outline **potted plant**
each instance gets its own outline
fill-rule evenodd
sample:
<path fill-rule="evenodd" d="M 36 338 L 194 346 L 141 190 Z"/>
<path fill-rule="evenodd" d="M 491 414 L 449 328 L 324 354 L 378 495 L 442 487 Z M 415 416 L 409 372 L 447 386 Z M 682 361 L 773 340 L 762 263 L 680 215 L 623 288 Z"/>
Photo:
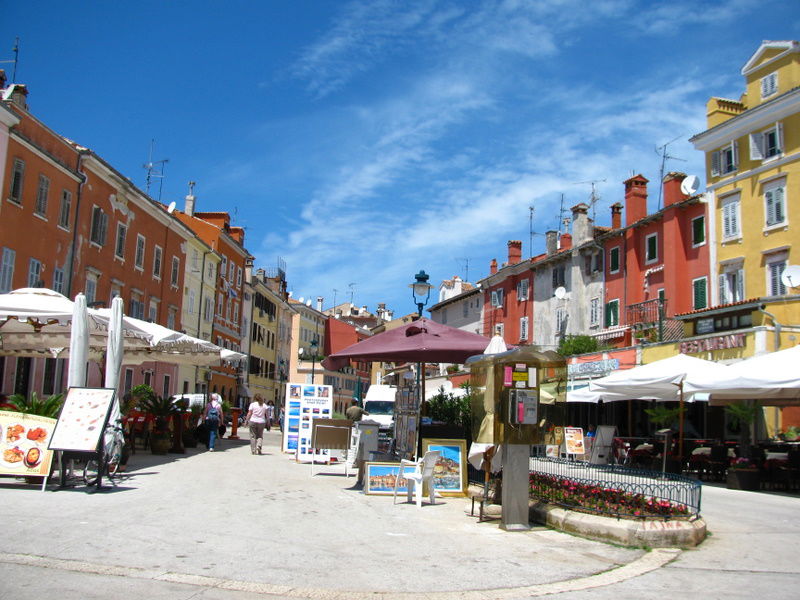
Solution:
<path fill-rule="evenodd" d="M 169 417 L 175 413 L 177 409 L 170 397 L 160 397 L 154 394 L 139 405 L 141 409 L 154 417 L 154 424 L 150 442 L 152 454 L 166 454 L 171 446 L 171 437 L 169 427 Z"/>
<path fill-rule="evenodd" d="M 725 411 L 730 421 L 733 428 L 738 428 L 739 432 L 739 444 L 740 450 L 739 455 L 748 459 L 751 454 L 751 426 L 755 421 L 760 408 L 756 403 L 740 402 L 725 406 Z"/>
<path fill-rule="evenodd" d="M 749 458 L 743 457 L 739 457 L 732 462 L 728 470 L 727 477 L 727 487 L 730 489 L 756 491 L 760 489 L 760 474 L 756 464 Z"/>
<path fill-rule="evenodd" d="M 28 397 L 22 394 L 14 394 L 7 399 L 6 403 L 13 410 L 17 412 L 57 419 L 63 403 L 63 394 L 52 395 L 44 399 L 40 399 L 35 391 Z"/>

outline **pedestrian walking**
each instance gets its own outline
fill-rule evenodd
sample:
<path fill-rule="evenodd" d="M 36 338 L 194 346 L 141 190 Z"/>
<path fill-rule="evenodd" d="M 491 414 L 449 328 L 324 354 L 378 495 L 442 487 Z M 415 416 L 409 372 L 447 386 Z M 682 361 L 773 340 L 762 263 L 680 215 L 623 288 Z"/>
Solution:
<path fill-rule="evenodd" d="M 256 394 L 253 401 L 249 406 L 247 416 L 245 422 L 249 425 L 251 454 L 262 454 L 263 435 L 267 422 L 269 408 L 261 395 Z"/>
<path fill-rule="evenodd" d="M 217 393 L 212 393 L 210 401 L 206 404 L 204 412 L 204 423 L 209 433 L 208 447 L 209 451 L 214 451 L 215 443 L 218 436 L 220 424 L 224 422 L 224 416 L 221 396 Z"/>
<path fill-rule="evenodd" d="M 267 401 L 267 409 L 266 430 L 271 432 L 271 427 L 275 414 L 274 400 Z"/>
<path fill-rule="evenodd" d="M 279 411 L 279 415 L 278 419 L 280 431 L 283 433 L 284 429 L 284 409 L 282 406 Z"/>

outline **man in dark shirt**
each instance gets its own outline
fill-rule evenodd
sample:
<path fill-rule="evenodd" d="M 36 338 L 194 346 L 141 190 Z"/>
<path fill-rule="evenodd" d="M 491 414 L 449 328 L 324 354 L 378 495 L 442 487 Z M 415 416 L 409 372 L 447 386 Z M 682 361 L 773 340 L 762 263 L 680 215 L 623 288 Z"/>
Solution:
<path fill-rule="evenodd" d="M 353 399 L 351 406 L 347 409 L 345 414 L 346 418 L 354 422 L 360 421 L 364 415 L 368 415 L 370 414 L 358 405 L 357 400 Z"/>

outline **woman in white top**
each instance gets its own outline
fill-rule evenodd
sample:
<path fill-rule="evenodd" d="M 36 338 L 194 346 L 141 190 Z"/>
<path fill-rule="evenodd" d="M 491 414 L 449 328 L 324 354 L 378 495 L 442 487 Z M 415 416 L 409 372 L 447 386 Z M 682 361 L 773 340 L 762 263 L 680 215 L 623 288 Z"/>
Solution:
<path fill-rule="evenodd" d="M 256 394 L 254 400 L 249 406 L 246 421 L 249 426 L 250 436 L 251 454 L 262 454 L 263 433 L 267 422 L 268 410 L 268 406 L 265 404 L 262 396 Z"/>

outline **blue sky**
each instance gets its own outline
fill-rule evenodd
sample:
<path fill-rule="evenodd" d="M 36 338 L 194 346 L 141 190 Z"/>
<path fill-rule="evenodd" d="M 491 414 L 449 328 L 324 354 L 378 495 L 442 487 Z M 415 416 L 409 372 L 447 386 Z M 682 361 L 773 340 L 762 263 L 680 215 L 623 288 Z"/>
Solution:
<path fill-rule="evenodd" d="M 792 1 L 763 0 L 644 2 L 608 0 L 356 2 L 311 1 L 137 2 L 5 2 L 0 23 L 0 60 L 10 59 L 15 36 L 21 37 L 17 82 L 28 84 L 31 112 L 59 133 L 93 149 L 144 190 L 151 140 L 155 140 L 154 160 L 168 159 L 160 199 L 182 206 L 189 179 L 197 182 L 198 210 L 228 210 L 246 231 L 246 244 L 259 266 L 274 267 L 278 255 L 286 261 L 289 286 L 295 297 L 325 297 L 325 306 L 351 299 L 372 309 L 383 301 L 399 315 L 415 310 L 407 284 L 424 268 L 435 285 L 457 273 L 474 281 L 486 275 L 491 258 L 505 261 L 507 239 L 522 239 L 524 256 L 530 255 L 529 206 L 534 206 L 534 233 L 557 229 L 562 194 L 567 208 L 589 198 L 591 180 L 597 180 L 596 223 L 610 225 L 610 204 L 622 200 L 622 181 L 635 172 L 650 178 L 651 211 L 656 208 L 660 158 L 655 149 L 670 141 L 667 168 L 704 176 L 703 157 L 687 141 L 705 128 L 705 105 L 710 95 L 737 98 L 744 89 L 740 69 L 763 39 L 795 39 L 800 28 L 800 5 Z M 544 235 L 533 236 L 533 255 L 543 251 Z"/>

